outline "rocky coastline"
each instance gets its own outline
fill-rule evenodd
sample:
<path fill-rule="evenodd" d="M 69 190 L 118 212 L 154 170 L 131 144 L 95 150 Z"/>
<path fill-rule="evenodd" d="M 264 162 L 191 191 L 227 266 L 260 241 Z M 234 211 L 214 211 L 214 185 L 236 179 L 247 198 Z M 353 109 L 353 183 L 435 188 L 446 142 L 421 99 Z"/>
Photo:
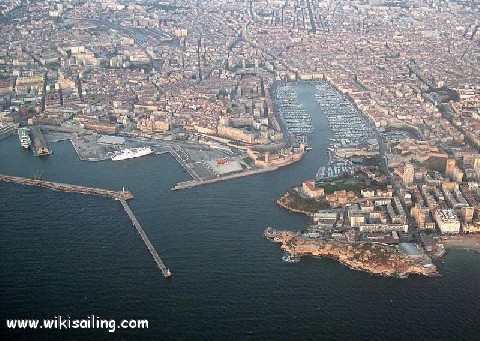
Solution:
<path fill-rule="evenodd" d="M 438 275 L 437 269 L 433 264 L 421 259 L 414 259 L 407 256 L 400 252 L 396 247 L 380 244 L 356 242 L 353 243 L 341 242 L 333 240 L 325 240 L 305 238 L 302 234 L 289 231 L 277 231 L 271 228 L 267 228 L 264 232 L 264 236 L 268 239 L 280 245 L 281 247 L 289 257 L 297 259 L 304 256 L 327 257 L 336 260 L 352 269 L 363 271 L 379 276 L 404 278 L 414 274 L 429 276 L 434 276 Z"/>
<path fill-rule="evenodd" d="M 304 214 L 311 217 L 316 211 L 329 208 L 329 206 L 323 203 L 319 202 L 312 198 L 306 198 L 300 194 L 300 187 L 293 187 L 281 195 L 276 201 L 277 205 L 290 211 L 297 213 Z"/>
<path fill-rule="evenodd" d="M 310 212 L 309 212 L 295 208 L 291 206 L 285 201 L 285 197 L 283 196 L 281 196 L 276 202 L 278 206 L 279 206 L 292 212 L 308 215 L 306 216 L 311 216 L 314 215 Z"/>

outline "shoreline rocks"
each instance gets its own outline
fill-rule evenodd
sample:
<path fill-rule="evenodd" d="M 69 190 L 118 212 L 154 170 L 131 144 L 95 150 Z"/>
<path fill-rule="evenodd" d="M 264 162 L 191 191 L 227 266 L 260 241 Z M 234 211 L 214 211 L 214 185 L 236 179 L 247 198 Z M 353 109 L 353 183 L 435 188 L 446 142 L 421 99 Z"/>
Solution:
<path fill-rule="evenodd" d="M 382 244 L 357 242 L 353 243 L 349 243 L 332 240 L 311 239 L 307 238 L 300 234 L 290 231 L 278 231 L 272 228 L 267 228 L 264 232 L 265 237 L 280 245 L 287 255 L 293 258 L 298 258 L 303 256 L 326 257 L 336 260 L 352 269 L 357 270 L 364 271 L 374 275 L 404 278 L 413 274 L 417 274 L 427 276 L 434 276 L 438 275 L 436 268 L 433 264 L 429 263 L 422 259 L 408 257 L 401 252 L 395 247 Z"/>

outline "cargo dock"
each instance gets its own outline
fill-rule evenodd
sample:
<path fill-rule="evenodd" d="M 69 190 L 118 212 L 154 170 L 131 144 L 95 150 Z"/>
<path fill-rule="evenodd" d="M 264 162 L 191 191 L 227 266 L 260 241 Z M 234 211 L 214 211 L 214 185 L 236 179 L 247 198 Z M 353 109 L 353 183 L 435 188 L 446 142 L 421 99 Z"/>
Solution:
<path fill-rule="evenodd" d="M 39 127 L 32 127 L 31 131 L 33 146 L 33 152 L 35 156 L 41 156 L 53 154 L 48 144 L 45 139 L 41 130 Z"/>
<path fill-rule="evenodd" d="M 171 277 L 171 272 L 165 265 L 158 254 L 145 232 L 127 203 L 127 200 L 132 199 L 133 195 L 128 191 L 123 188 L 122 191 L 115 191 L 98 188 L 90 187 L 54 182 L 47 181 L 36 179 L 11 176 L 0 174 L 0 181 L 48 188 L 53 190 L 103 196 L 113 198 L 120 201 L 124 210 L 128 215 L 133 224 L 152 256 L 158 267 L 161 271 L 164 277 L 167 278 Z"/>

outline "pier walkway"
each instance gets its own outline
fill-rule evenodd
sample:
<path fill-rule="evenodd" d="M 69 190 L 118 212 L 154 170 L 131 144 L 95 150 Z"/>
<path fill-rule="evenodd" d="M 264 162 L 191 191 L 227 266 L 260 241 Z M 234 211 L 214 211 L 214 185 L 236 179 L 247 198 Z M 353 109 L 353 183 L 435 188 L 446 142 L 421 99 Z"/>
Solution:
<path fill-rule="evenodd" d="M 124 198 L 119 198 L 120 201 L 124 209 L 127 213 L 136 229 L 150 252 L 159 269 L 162 271 L 164 277 L 167 278 L 171 276 L 171 272 L 169 270 L 165 265 L 158 254 L 138 221 L 127 203 Z"/>

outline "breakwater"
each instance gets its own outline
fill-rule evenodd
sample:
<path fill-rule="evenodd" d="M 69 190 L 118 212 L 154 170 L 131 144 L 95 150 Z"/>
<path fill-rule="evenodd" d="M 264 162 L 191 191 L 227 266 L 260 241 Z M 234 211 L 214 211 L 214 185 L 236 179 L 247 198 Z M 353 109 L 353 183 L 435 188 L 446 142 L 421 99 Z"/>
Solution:
<path fill-rule="evenodd" d="M 122 198 L 127 200 L 133 198 L 133 195 L 128 191 L 123 189 L 122 191 L 116 191 L 92 187 L 61 183 L 41 180 L 40 179 L 26 178 L 6 175 L 0 174 L 0 181 L 15 183 L 25 185 L 35 186 L 47 188 L 54 190 L 62 191 L 67 192 L 72 192 L 109 197 L 116 199 Z"/>
<path fill-rule="evenodd" d="M 164 277 L 167 278 L 171 277 L 171 273 L 169 269 L 165 265 L 147 236 L 142 227 L 130 208 L 125 199 L 121 198 L 120 201 L 124 209 L 128 215 L 137 231 L 141 237 L 147 248 L 151 254 L 158 267 L 161 271 Z"/>
<path fill-rule="evenodd" d="M 55 182 L 46 181 L 35 179 L 11 176 L 0 174 L 0 181 L 47 188 L 49 189 L 66 192 L 74 192 L 78 193 L 103 196 L 113 198 L 120 201 L 124 210 L 127 214 L 147 247 L 158 267 L 162 272 L 163 276 L 168 279 L 171 275 L 171 272 L 165 265 L 147 236 L 138 220 L 130 208 L 126 201 L 133 198 L 132 194 L 124 189 L 120 192 L 98 188 L 82 186 Z"/>

